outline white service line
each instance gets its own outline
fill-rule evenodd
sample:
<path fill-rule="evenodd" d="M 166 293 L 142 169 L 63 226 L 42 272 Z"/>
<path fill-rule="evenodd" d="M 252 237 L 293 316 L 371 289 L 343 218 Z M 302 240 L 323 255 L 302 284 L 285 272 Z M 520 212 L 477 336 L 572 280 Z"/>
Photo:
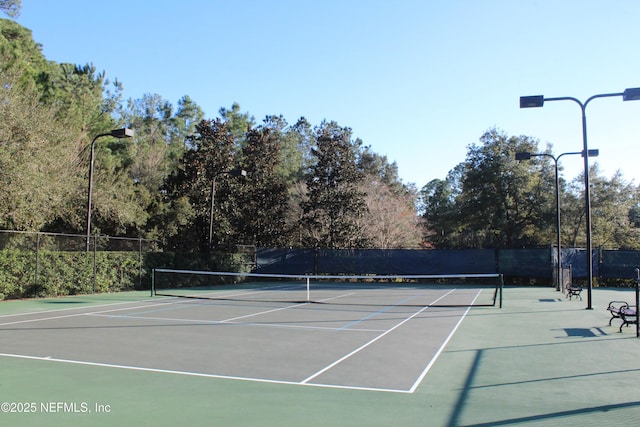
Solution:
<path fill-rule="evenodd" d="M 275 309 L 245 315 L 223 320 L 221 323 L 232 322 L 238 320 L 270 313 L 285 310 L 299 307 L 311 304 L 307 302 L 299 303 Z M 321 302 L 325 302 L 330 300 L 352 295 L 354 293 L 347 294 L 328 298 L 321 300 Z"/>
<path fill-rule="evenodd" d="M 305 384 L 311 381 L 325 372 L 331 369 L 362 350 L 366 348 L 401 326 L 421 313 L 426 310 L 432 305 L 436 303 L 447 296 L 455 290 L 451 290 L 434 301 L 428 306 L 426 306 L 420 310 L 388 330 L 339 359 L 317 372 L 307 378 L 300 383 Z"/>
<path fill-rule="evenodd" d="M 220 323 L 229 323 L 234 322 L 238 320 L 261 315 L 281 311 L 306 305 L 309 303 L 299 303 L 288 306 L 259 312 L 227 319 L 220 321 Z"/>
<path fill-rule="evenodd" d="M 122 319 L 145 320 L 163 322 L 187 323 L 205 325 L 228 325 L 247 326 L 272 328 L 293 329 L 318 330 L 341 331 L 343 328 L 317 326 L 299 325 L 290 325 L 274 323 L 239 322 L 227 320 L 206 320 L 196 319 L 174 318 L 139 316 L 120 315 L 98 314 L 89 313 L 88 316 L 103 317 L 115 319 Z M 375 332 L 379 333 L 385 331 L 378 329 L 353 328 L 348 331 L 361 332 Z"/>

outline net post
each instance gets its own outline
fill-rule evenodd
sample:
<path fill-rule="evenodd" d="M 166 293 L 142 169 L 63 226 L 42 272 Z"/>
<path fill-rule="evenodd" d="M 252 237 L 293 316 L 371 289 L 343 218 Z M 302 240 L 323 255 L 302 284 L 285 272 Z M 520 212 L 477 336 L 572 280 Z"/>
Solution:
<path fill-rule="evenodd" d="M 503 274 L 500 274 L 499 277 L 499 308 L 503 308 L 503 293 L 504 281 Z"/>
<path fill-rule="evenodd" d="M 156 268 L 152 269 L 151 280 L 151 290 L 150 288 L 151 295 L 149 296 L 153 297 L 155 293 L 155 274 Z"/>
<path fill-rule="evenodd" d="M 308 304 L 311 301 L 310 296 L 310 278 L 308 277 L 306 277 L 306 289 L 307 296 L 306 298 Z"/>

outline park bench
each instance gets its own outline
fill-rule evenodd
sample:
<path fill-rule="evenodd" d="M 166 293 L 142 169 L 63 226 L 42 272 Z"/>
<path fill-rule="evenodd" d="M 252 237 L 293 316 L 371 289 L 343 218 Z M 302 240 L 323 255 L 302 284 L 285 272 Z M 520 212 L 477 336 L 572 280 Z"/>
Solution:
<path fill-rule="evenodd" d="M 607 311 L 609 311 L 611 315 L 611 317 L 609 321 L 609 325 L 610 327 L 613 320 L 614 319 L 618 318 L 622 319 L 621 314 L 621 309 L 624 308 L 628 308 L 629 306 L 627 302 L 625 301 L 610 301 L 607 308 Z"/>
<path fill-rule="evenodd" d="M 620 332 L 622 332 L 622 327 L 626 325 L 627 327 L 631 324 L 637 324 L 638 322 L 636 310 L 637 310 L 637 306 L 627 306 L 620 309 L 620 317 L 623 321 L 620 327 Z"/>
<path fill-rule="evenodd" d="M 627 302 L 623 301 L 610 301 L 607 310 L 611 315 L 609 322 L 610 326 L 614 318 L 615 319 L 618 318 L 622 320 L 619 331 L 622 332 L 622 326 L 628 326 L 632 324 L 637 324 L 637 316 L 636 312 L 637 308 L 636 306 L 630 306 Z"/>
<path fill-rule="evenodd" d="M 582 287 L 571 284 L 570 284 L 565 288 L 566 292 L 566 297 L 570 299 L 571 300 L 573 296 L 579 297 L 581 301 L 582 299 L 581 293 L 582 291 Z"/>

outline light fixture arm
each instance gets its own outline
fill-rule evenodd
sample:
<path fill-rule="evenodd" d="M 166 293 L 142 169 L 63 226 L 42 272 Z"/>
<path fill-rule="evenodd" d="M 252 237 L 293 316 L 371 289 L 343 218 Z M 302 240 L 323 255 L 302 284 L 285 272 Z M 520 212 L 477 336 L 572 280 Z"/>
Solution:
<path fill-rule="evenodd" d="M 92 186 L 94 167 L 95 145 L 97 140 L 102 137 L 110 136 L 121 139 L 122 138 L 129 138 L 134 136 L 134 132 L 131 128 L 114 129 L 108 133 L 103 133 L 94 137 L 90 145 L 89 171 L 88 184 L 87 214 L 86 241 L 86 252 L 89 252 L 90 248 L 91 221 L 92 207 Z"/>
<path fill-rule="evenodd" d="M 588 298 L 587 309 L 593 309 L 592 302 L 593 272 L 593 260 L 591 234 L 591 208 L 590 195 L 589 172 L 589 153 L 587 139 L 586 110 L 587 105 L 594 99 L 609 97 L 622 97 L 624 101 L 640 100 L 640 88 L 626 88 L 624 92 L 616 93 L 596 94 L 588 98 L 584 103 L 573 97 L 562 97 L 546 98 L 542 95 L 520 97 L 520 108 L 528 108 L 543 107 L 545 101 L 562 101 L 567 100 L 575 102 L 581 107 L 583 143 L 585 200 L 585 207 L 587 259 L 587 294 Z"/>

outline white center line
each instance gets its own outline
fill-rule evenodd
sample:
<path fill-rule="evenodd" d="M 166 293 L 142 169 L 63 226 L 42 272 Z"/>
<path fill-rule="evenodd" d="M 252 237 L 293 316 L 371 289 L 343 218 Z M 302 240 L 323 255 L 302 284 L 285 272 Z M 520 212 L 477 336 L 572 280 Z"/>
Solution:
<path fill-rule="evenodd" d="M 301 384 L 305 384 L 311 381 L 325 372 L 331 369 L 347 359 L 361 351 L 409 321 L 423 312 L 431 306 L 447 296 L 455 290 L 451 290 L 434 301 L 428 306 L 424 307 L 420 310 L 404 320 L 385 332 L 366 343 L 319 371 L 310 376 L 301 382 Z"/>

